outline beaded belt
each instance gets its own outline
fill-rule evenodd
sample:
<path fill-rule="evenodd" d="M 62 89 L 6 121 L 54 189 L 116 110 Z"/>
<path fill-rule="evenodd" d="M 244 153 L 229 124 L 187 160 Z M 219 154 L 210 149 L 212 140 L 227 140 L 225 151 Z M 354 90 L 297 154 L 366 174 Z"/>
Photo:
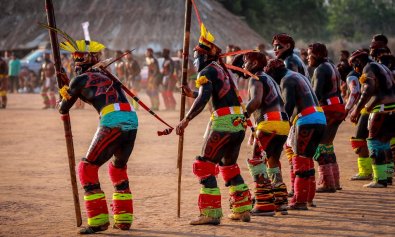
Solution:
<path fill-rule="evenodd" d="M 273 112 L 268 112 L 266 113 L 262 116 L 264 121 L 289 121 L 288 115 L 284 112 L 276 111 L 271 111 Z"/>
<path fill-rule="evenodd" d="M 101 117 L 109 113 L 116 111 L 134 111 L 133 105 L 132 107 L 129 103 L 113 103 L 115 104 L 110 104 L 106 106 L 101 110 L 100 115 Z"/>
<path fill-rule="evenodd" d="M 218 109 L 212 113 L 212 116 L 215 117 L 219 117 L 231 114 L 243 114 L 242 112 L 242 108 L 239 106 L 235 106 L 231 107 L 225 107 Z"/>
<path fill-rule="evenodd" d="M 312 106 L 308 107 L 301 111 L 297 116 L 299 118 L 305 116 L 306 116 L 315 112 L 323 112 L 323 109 L 320 107 L 315 106 Z"/>

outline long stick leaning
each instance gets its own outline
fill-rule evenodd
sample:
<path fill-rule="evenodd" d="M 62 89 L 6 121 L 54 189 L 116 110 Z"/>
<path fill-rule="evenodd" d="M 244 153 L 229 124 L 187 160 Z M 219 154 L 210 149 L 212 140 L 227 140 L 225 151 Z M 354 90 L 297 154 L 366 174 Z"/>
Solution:
<path fill-rule="evenodd" d="M 76 179 L 75 164 L 75 158 L 73 142 L 72 135 L 71 125 L 69 113 L 61 115 L 61 118 L 63 122 L 68 158 L 70 177 L 72 188 L 73 197 L 74 205 L 76 220 L 77 227 L 82 226 L 82 221 L 80 205 L 78 192 L 78 188 Z M 57 83 L 59 88 L 62 88 L 64 86 L 64 82 L 61 77 L 61 61 L 60 56 L 59 45 L 56 32 L 49 29 L 49 33 L 54 62 L 55 70 L 57 78 Z M 56 24 L 53 5 L 51 0 L 45 0 L 45 4 L 47 16 L 47 21 L 49 27 L 56 28 Z"/>

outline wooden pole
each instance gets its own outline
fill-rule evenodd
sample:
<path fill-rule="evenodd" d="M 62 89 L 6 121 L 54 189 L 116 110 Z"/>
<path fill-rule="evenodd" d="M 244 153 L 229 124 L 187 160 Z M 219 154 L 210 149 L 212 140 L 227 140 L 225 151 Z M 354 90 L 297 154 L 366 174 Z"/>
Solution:
<path fill-rule="evenodd" d="M 187 85 L 187 80 L 189 53 L 190 32 L 191 18 L 191 13 L 192 5 L 191 0 L 185 0 L 185 16 L 184 31 L 183 52 L 182 85 Z M 177 202 L 177 217 L 180 218 L 181 192 L 181 185 L 182 169 L 183 149 L 184 135 L 179 135 L 178 152 L 177 166 L 178 172 L 178 179 Z M 185 113 L 185 107 L 186 97 L 182 92 L 181 94 L 180 120 L 180 121 L 184 119 Z"/>
<path fill-rule="evenodd" d="M 72 187 L 73 199 L 74 203 L 77 226 L 78 227 L 82 226 L 82 221 L 80 205 L 79 201 L 78 188 L 76 179 L 75 164 L 75 159 L 73 143 L 71 125 L 69 113 L 61 115 L 61 118 L 63 122 L 64 127 L 64 131 L 67 149 L 70 177 Z M 64 85 L 61 76 L 61 60 L 60 56 L 59 45 L 56 32 L 52 30 L 49 30 L 49 34 L 54 61 L 55 70 L 57 77 L 58 88 L 62 88 Z M 47 22 L 49 27 L 56 28 L 56 24 L 54 12 L 54 8 L 51 0 L 45 0 L 45 5 L 47 16 Z"/>

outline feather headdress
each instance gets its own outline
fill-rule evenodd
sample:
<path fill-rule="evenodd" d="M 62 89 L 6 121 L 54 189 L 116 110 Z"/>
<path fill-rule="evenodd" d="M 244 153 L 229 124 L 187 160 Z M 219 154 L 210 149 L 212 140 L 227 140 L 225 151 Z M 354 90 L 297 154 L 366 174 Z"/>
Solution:
<path fill-rule="evenodd" d="M 40 26 L 46 28 L 55 32 L 61 36 L 65 41 L 60 43 L 59 46 L 62 49 L 68 51 L 72 53 L 78 52 L 83 53 L 95 53 L 99 52 L 106 47 L 104 45 L 100 43 L 95 41 L 79 40 L 74 40 L 73 38 L 63 31 L 59 29 L 51 27 L 45 24 L 41 23 L 39 23 Z"/>

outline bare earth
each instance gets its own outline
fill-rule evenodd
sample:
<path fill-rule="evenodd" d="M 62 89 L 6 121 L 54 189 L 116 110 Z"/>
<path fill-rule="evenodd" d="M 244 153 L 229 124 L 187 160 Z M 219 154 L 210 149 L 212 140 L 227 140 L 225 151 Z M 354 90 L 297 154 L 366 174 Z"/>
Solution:
<path fill-rule="evenodd" d="M 209 116 L 207 110 L 189 124 L 185 137 L 182 191 L 181 218 L 177 218 L 177 171 L 176 166 L 178 137 L 174 134 L 163 137 L 156 136 L 156 131 L 166 128 L 144 111 L 140 110 L 138 114 L 140 123 L 136 144 L 128 166 L 128 172 L 133 193 L 135 221 L 130 231 L 115 230 L 111 228 L 99 236 L 277 236 L 395 236 L 395 187 L 391 186 L 386 189 L 367 189 L 362 187 L 364 181 L 352 182 L 348 179 L 357 172 L 356 157 L 349 146 L 349 138 L 353 133 L 354 127 L 348 122 L 343 123 L 334 144 L 340 165 L 343 190 L 333 194 L 317 194 L 315 199 L 318 206 L 307 211 L 291 211 L 288 216 L 262 217 L 253 217 L 250 223 L 233 222 L 224 218 L 220 226 L 190 226 L 187 221 L 198 216 L 197 199 L 200 186 L 190 169 L 195 156 L 200 153 L 202 138 Z M 39 94 L 9 94 L 9 102 L 7 110 L 0 110 L 0 236 L 75 236 L 78 230 L 75 221 L 63 128 L 58 112 L 54 110 L 41 110 L 42 102 Z M 98 114 L 87 105 L 84 110 L 71 110 L 71 118 L 77 164 L 85 154 L 98 123 Z M 252 189 L 252 180 L 246 167 L 245 160 L 251 155 L 250 148 L 245 141 L 240 154 L 239 163 L 246 181 Z M 100 179 L 109 204 L 113 189 L 107 173 L 107 165 L 100 169 Z M 159 111 L 160 116 L 173 125 L 177 124 L 179 112 Z M 222 201 L 225 216 L 229 213 L 228 204 L 228 191 L 220 177 L 219 182 L 223 196 Z M 289 184 L 289 165 L 283 156 L 283 171 L 286 183 Z M 86 222 L 82 189 L 78 183 L 84 225 Z M 148 101 L 146 96 L 142 96 L 143 101 Z"/>

